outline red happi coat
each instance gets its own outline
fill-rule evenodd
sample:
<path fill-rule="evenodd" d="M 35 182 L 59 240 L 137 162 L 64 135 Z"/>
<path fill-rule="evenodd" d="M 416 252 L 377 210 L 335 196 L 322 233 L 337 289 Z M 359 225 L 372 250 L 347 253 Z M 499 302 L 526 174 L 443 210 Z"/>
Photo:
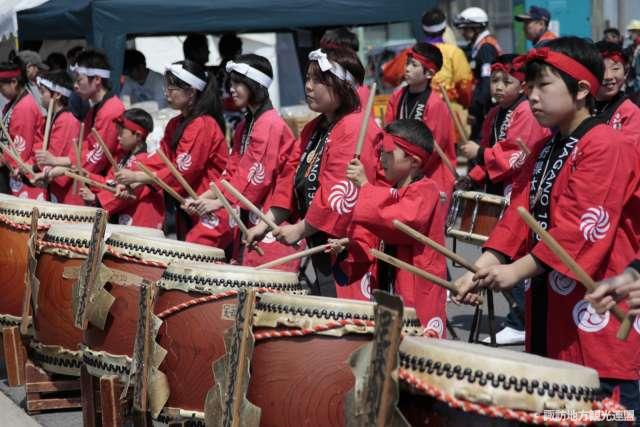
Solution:
<path fill-rule="evenodd" d="M 623 225 L 637 221 L 638 212 L 625 208 L 638 182 L 637 172 L 638 156 L 636 147 L 606 125 L 598 123 L 582 136 L 560 170 L 551 191 L 549 232 L 595 281 L 615 275 L 624 269 L 638 248 L 638 236 Z M 585 288 L 576 281 L 575 277 L 542 242 L 535 244 L 527 227 L 515 210 L 521 205 L 530 210 L 530 182 L 538 155 L 542 145 L 527 161 L 514 182 L 510 205 L 484 246 L 515 260 L 529 252 L 549 268 L 544 277 L 547 296 L 546 356 L 591 367 L 597 370 L 601 377 L 619 379 L 638 380 L 640 364 L 640 324 L 636 326 L 626 341 L 620 341 L 615 336 L 620 324 L 610 312 L 600 317 L 584 299 Z M 531 350 L 531 316 L 536 307 L 531 307 L 531 290 L 527 288 L 527 349 Z"/>
<path fill-rule="evenodd" d="M 44 121 L 42 113 L 34 98 L 27 90 L 13 106 L 11 102 L 4 107 L 2 120 L 4 121 L 5 126 L 12 138 L 14 144 L 14 148 L 20 156 L 22 160 L 29 164 L 33 164 L 34 146 L 36 139 L 36 134 Z M 12 194 L 19 197 L 32 199 L 45 200 L 46 196 L 45 189 L 33 186 L 29 183 L 28 179 L 20 175 L 16 177 L 10 177 L 10 186 Z M 18 165 L 6 152 L 4 155 L 4 161 L 10 168 L 15 169 Z M 2 139 L 6 140 L 3 134 Z"/>
<path fill-rule="evenodd" d="M 414 239 L 399 231 L 392 225 L 392 220 L 396 219 L 408 225 L 442 244 L 444 240 L 438 219 L 437 210 L 442 209 L 442 203 L 439 189 L 433 180 L 425 177 L 405 187 L 398 189 L 367 184 L 360 189 L 360 194 L 353 216 L 354 221 L 382 239 L 386 245 L 392 245 L 396 248 L 395 256 L 399 259 L 431 273 L 439 277 L 446 278 L 446 262 L 443 256 L 427 246 L 418 243 Z M 394 291 L 401 296 L 405 305 L 409 307 L 415 307 L 418 316 L 427 333 L 439 337 L 444 337 L 446 322 L 446 290 L 443 288 L 403 270 L 397 269 L 396 273 Z"/>
<path fill-rule="evenodd" d="M 511 183 L 514 177 L 525 162 L 526 155 L 520 148 L 515 139 L 520 138 L 530 151 L 536 151 L 537 145 L 545 143 L 551 132 L 541 126 L 532 114 L 529 103 L 524 98 L 506 116 L 502 125 L 498 124 L 493 126 L 502 107 L 496 106 L 490 110 L 483 123 L 482 136 L 479 153 L 483 160 L 469 172 L 470 179 L 481 185 L 487 178 L 493 183 L 502 183 L 504 187 L 504 196 L 508 195 L 511 190 Z"/>
<path fill-rule="evenodd" d="M 626 98 L 623 102 L 619 104 L 607 122 L 612 128 L 622 132 L 631 138 L 635 142 L 640 142 L 640 108 L 634 103 L 630 99 Z"/>
<path fill-rule="evenodd" d="M 115 217 L 118 224 L 162 229 L 164 221 L 164 196 L 162 191 L 153 186 L 144 185 L 139 187 L 134 191 L 135 199 L 117 199 L 114 194 L 108 191 L 92 188 L 102 208 L 106 210 L 110 216 Z M 152 171 L 158 171 L 166 167 L 155 153 L 142 152 L 130 157 L 122 167 L 135 171 L 139 171 L 137 164 L 141 163 Z M 96 175 L 91 175 L 93 179 L 109 184 L 115 184 L 115 174 L 113 168 L 110 168 L 106 176 L 101 179 Z M 118 159 L 118 163 L 122 164 L 122 159 Z"/>
<path fill-rule="evenodd" d="M 208 190 L 211 181 L 219 178 L 226 166 L 228 157 L 228 149 L 224 134 L 217 122 L 210 115 L 203 115 L 195 118 L 186 126 L 175 148 L 171 148 L 171 141 L 183 118 L 181 114 L 170 120 L 165 129 L 164 135 L 160 145 L 163 151 L 198 195 Z M 157 176 L 183 196 L 187 196 L 186 192 L 166 167 L 157 171 Z M 216 228 L 218 221 L 223 221 L 218 216 L 206 215 L 200 218 L 194 218 L 195 227 Z M 204 239 L 197 234 L 189 237 L 187 241 L 204 244 L 212 244 L 212 242 Z M 225 215 L 224 221 L 229 221 Z M 227 213 L 220 213 L 221 217 Z"/>
<path fill-rule="evenodd" d="M 97 130 L 103 140 L 114 158 L 118 156 L 119 147 L 118 142 L 118 132 L 115 120 L 121 116 L 125 110 L 124 106 L 120 99 L 114 95 L 107 95 L 101 102 L 91 108 L 84 119 L 85 129 L 84 140 L 82 146 L 82 160 L 84 169 L 91 173 L 104 176 L 107 172 L 110 166 L 107 158 L 104 154 L 102 149 L 91 131 L 93 127 Z M 75 155 L 73 158 L 75 164 Z"/>
<path fill-rule="evenodd" d="M 66 110 L 62 110 L 53 116 L 49 137 L 48 150 L 53 156 L 60 157 L 67 157 L 74 163 L 75 156 L 74 145 L 78 142 L 80 123 L 70 111 Z M 55 203 L 60 203 L 78 205 L 85 205 L 79 194 L 73 194 L 72 189 L 73 180 L 63 175 L 56 178 L 49 183 L 48 187 L 50 200 Z M 43 124 L 36 135 L 35 149 L 42 149 L 44 140 L 45 124 Z"/>
<path fill-rule="evenodd" d="M 438 95 L 431 91 L 428 97 L 423 114 L 423 121 L 427 127 L 431 130 L 434 140 L 442 149 L 442 150 L 455 168 L 456 162 L 456 135 L 451 115 L 446 105 Z M 455 179 L 451 173 L 446 167 L 438 155 L 435 153 L 431 157 L 425 171 L 426 176 L 435 181 L 439 188 L 447 194 L 447 199 L 449 199 L 454 186 Z M 402 87 L 394 92 L 389 101 L 385 115 L 384 122 L 388 124 L 399 118 L 401 100 L 409 87 Z"/>

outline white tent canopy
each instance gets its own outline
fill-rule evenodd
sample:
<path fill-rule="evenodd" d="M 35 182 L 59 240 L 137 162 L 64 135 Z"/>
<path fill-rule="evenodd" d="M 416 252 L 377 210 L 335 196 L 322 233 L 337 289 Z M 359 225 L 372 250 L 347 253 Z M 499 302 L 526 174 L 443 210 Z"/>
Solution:
<path fill-rule="evenodd" d="M 17 12 L 39 6 L 47 2 L 49 0 L 2 0 L 0 8 L 0 40 L 13 36 L 17 36 L 18 29 L 17 20 Z"/>

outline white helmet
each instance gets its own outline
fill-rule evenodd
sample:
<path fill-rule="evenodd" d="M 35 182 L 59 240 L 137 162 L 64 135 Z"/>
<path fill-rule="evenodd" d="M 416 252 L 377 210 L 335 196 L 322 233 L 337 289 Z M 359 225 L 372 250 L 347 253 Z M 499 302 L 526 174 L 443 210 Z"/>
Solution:
<path fill-rule="evenodd" d="M 486 27 L 488 24 L 488 16 L 486 12 L 482 9 L 477 7 L 470 7 L 463 10 L 459 15 L 455 17 L 454 21 L 454 25 L 456 28 L 473 27 Z"/>

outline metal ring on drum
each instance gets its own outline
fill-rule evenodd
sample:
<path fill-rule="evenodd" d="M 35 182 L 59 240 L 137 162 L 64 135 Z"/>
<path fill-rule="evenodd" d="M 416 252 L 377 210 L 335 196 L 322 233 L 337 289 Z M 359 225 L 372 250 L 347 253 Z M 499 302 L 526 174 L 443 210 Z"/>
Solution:
<path fill-rule="evenodd" d="M 507 198 L 485 193 L 472 191 L 459 191 L 453 192 L 453 202 L 447 217 L 446 232 L 447 236 L 452 237 L 461 241 L 476 245 L 482 245 L 489 237 L 497 223 L 501 218 L 509 202 Z"/>

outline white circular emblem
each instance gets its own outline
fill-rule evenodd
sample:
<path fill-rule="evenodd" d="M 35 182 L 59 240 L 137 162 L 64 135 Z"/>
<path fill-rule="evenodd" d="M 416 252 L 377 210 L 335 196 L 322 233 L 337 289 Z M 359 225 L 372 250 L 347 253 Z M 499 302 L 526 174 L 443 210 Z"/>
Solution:
<path fill-rule="evenodd" d="M 432 331 L 436 333 L 438 338 L 442 338 L 442 337 L 444 330 L 444 323 L 440 317 L 432 317 L 428 322 L 425 328 L 425 335 L 430 331 Z"/>
<path fill-rule="evenodd" d="M 54 195 L 56 194 L 51 193 L 50 196 L 50 201 L 53 203 L 58 203 L 58 198 Z"/>
<path fill-rule="evenodd" d="M 271 232 L 268 232 L 262 240 L 263 243 L 268 244 L 274 243 L 276 240 L 276 239 Z"/>
<path fill-rule="evenodd" d="M 519 151 L 512 153 L 509 159 L 509 165 L 511 169 L 517 169 L 521 167 L 522 167 L 525 162 L 526 158 L 526 154 L 522 151 Z"/>
<path fill-rule="evenodd" d="M 597 332 L 605 328 L 609 321 L 610 314 L 608 311 L 602 316 L 596 313 L 595 309 L 585 300 L 580 300 L 574 307 L 572 313 L 574 322 L 578 328 L 586 332 Z"/>
<path fill-rule="evenodd" d="M 524 288 L 525 292 L 529 291 L 529 290 L 531 286 L 531 279 L 525 279 L 524 282 Z"/>
<path fill-rule="evenodd" d="M 576 282 L 570 278 L 565 276 L 561 274 L 556 271 L 552 271 L 549 275 L 549 282 L 552 289 L 557 293 L 561 295 L 565 296 L 569 294 L 574 290 L 576 286 Z"/>
<path fill-rule="evenodd" d="M 25 151 L 26 147 L 26 140 L 20 135 L 16 135 L 13 139 L 13 146 L 18 153 L 21 153 Z"/>
<path fill-rule="evenodd" d="M 185 172 L 188 171 L 192 164 L 192 159 L 189 153 L 180 153 L 176 158 L 176 163 L 177 167 L 181 172 Z"/>
<path fill-rule="evenodd" d="M 265 178 L 265 170 L 263 165 L 259 162 L 255 162 L 250 168 L 247 177 L 248 181 L 253 185 L 257 186 L 263 183 Z"/>
<path fill-rule="evenodd" d="M 102 158 L 104 154 L 100 146 L 96 146 L 88 153 L 87 158 L 88 161 L 93 164 L 97 164 Z"/>
<path fill-rule="evenodd" d="M 11 176 L 9 180 L 9 185 L 11 189 L 14 193 L 19 191 L 23 186 L 23 182 L 20 178 L 16 179 L 12 176 Z"/>
<path fill-rule="evenodd" d="M 121 225 L 132 225 L 133 220 L 132 216 L 131 216 L 127 214 L 122 214 L 118 216 L 118 223 Z"/>
<path fill-rule="evenodd" d="M 211 213 L 208 213 L 202 216 L 201 215 L 200 221 L 202 225 L 210 229 L 216 228 L 217 227 L 219 223 L 219 219 L 216 215 Z"/>
<path fill-rule="evenodd" d="M 640 333 L 640 316 L 636 316 L 635 319 L 634 324 L 634 328 L 639 335 Z"/>
<path fill-rule="evenodd" d="M 580 229 L 582 232 L 585 240 L 592 242 L 603 239 L 611 226 L 608 213 L 606 211 L 602 206 L 589 208 L 581 217 Z"/>
<path fill-rule="evenodd" d="M 329 198 L 329 203 L 333 211 L 334 211 L 341 215 L 350 213 L 353 209 L 357 200 L 358 194 L 358 188 L 350 181 L 344 180 L 332 186 Z"/>
<path fill-rule="evenodd" d="M 393 200 L 398 201 L 399 199 L 399 193 L 398 189 L 391 187 L 390 190 L 390 194 Z"/>
<path fill-rule="evenodd" d="M 360 282 L 360 286 L 362 295 L 368 300 L 372 300 L 371 285 L 371 272 L 368 272 L 361 278 Z"/>

